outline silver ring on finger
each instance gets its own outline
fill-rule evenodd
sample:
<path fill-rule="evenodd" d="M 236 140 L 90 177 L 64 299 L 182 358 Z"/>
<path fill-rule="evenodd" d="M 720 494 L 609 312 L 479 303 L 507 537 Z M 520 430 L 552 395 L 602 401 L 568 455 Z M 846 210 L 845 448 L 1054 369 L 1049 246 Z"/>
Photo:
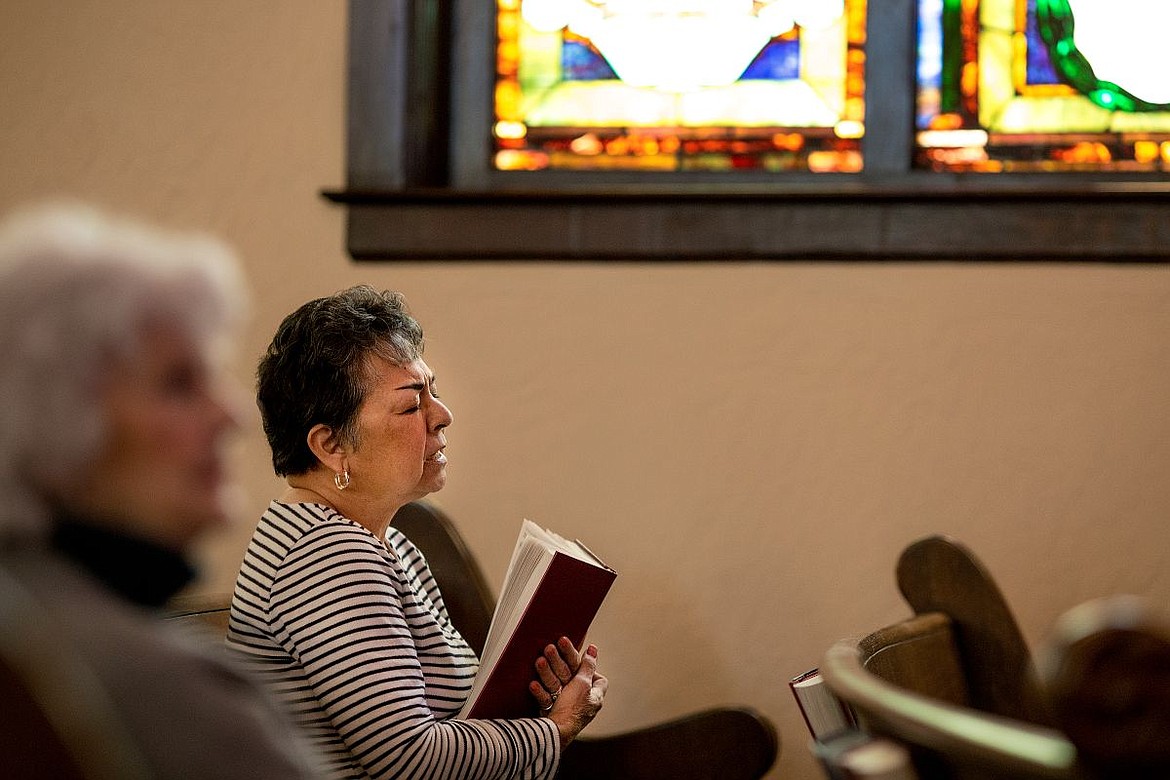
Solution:
<path fill-rule="evenodd" d="M 541 712 L 546 713 L 550 712 L 555 704 L 555 703 L 558 698 L 561 691 L 558 689 L 557 691 L 549 693 L 550 700 L 548 706 L 541 706 Z"/>

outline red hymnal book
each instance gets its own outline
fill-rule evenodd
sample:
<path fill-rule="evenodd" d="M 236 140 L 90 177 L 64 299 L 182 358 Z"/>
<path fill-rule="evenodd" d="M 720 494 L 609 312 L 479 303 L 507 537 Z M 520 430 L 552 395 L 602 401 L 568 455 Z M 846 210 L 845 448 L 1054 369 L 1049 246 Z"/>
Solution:
<path fill-rule="evenodd" d="M 467 701 L 460 714 L 461 718 L 515 718 L 536 716 L 538 707 L 527 686 L 536 677 L 535 662 L 548 644 L 554 644 L 565 635 L 579 648 L 583 646 L 586 633 L 616 577 L 616 573 L 579 542 L 569 541 L 525 519 L 518 538 L 485 644 L 480 668 Z"/>

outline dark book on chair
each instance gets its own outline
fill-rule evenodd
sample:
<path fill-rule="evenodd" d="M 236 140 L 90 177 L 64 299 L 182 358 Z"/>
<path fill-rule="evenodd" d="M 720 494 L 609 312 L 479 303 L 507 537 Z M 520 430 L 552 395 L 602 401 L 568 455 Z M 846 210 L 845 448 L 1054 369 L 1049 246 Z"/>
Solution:
<path fill-rule="evenodd" d="M 530 717 L 537 714 L 537 705 L 528 688 L 536 673 L 534 663 L 546 647 L 565 635 L 580 649 L 587 633 L 617 574 L 580 542 L 568 540 L 525 519 L 516 543 L 484 647 L 480 668 L 467 701 L 460 714 L 460 718 L 507 718 Z"/>

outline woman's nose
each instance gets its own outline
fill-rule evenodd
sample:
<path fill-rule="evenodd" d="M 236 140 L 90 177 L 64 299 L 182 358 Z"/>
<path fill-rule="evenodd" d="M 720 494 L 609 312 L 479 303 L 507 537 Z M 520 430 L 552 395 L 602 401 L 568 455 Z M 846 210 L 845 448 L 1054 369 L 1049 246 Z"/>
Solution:
<path fill-rule="evenodd" d="M 453 416 L 449 408 L 439 399 L 432 397 L 432 428 L 437 431 L 447 427 L 453 422 Z"/>

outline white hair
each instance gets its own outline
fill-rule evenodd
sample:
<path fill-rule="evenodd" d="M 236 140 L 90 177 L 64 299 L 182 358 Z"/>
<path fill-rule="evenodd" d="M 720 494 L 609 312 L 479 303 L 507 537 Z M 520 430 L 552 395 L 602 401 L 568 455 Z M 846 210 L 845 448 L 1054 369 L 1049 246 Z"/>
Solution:
<path fill-rule="evenodd" d="M 17 213 L 0 224 L 0 537 L 44 530 L 57 502 L 81 482 L 105 440 L 105 424 L 99 390 L 114 360 L 132 356 L 148 322 L 161 321 L 178 327 L 208 349 L 240 319 L 245 305 L 244 288 L 235 256 L 224 244 L 206 236 L 166 232 L 131 220 L 115 218 L 82 205 L 52 204 Z"/>

